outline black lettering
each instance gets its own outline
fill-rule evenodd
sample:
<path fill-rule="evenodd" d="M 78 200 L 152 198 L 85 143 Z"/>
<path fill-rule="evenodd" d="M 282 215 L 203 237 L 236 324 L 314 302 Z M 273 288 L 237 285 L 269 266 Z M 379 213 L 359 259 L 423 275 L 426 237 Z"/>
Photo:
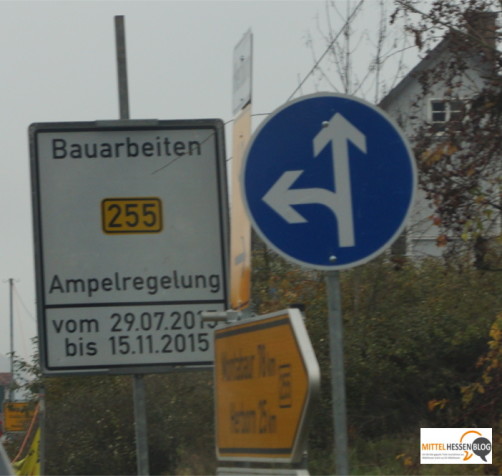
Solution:
<path fill-rule="evenodd" d="M 201 143 L 197 141 L 190 141 L 189 144 L 189 155 L 192 156 L 192 155 L 196 155 L 200 156 L 202 154 L 201 149 Z"/>
<path fill-rule="evenodd" d="M 133 280 L 133 285 L 134 289 L 138 290 L 142 290 L 144 287 L 144 281 L 142 277 L 135 277 Z"/>
<path fill-rule="evenodd" d="M 89 356 L 93 356 L 97 354 L 97 344 L 94 342 L 88 342 L 86 345 L 87 351 L 87 355 Z"/>
<path fill-rule="evenodd" d="M 165 340 L 166 342 L 163 347 L 162 350 L 163 353 L 172 353 L 171 345 L 172 341 L 172 339 L 171 335 L 167 334 L 166 334 L 162 336 L 161 339 L 163 341 Z"/>
<path fill-rule="evenodd" d="M 269 356 L 265 345 L 261 344 L 257 346 L 258 360 L 258 376 L 262 377 L 276 376 L 276 366 L 275 359 Z"/>
<path fill-rule="evenodd" d="M 256 412 L 253 410 L 244 409 L 242 403 L 239 410 L 233 403 L 230 406 L 230 413 L 231 433 L 238 433 L 247 434 L 256 433 L 257 421 Z"/>
<path fill-rule="evenodd" d="M 80 145 L 81 144 L 71 144 L 70 152 L 70 156 L 73 158 L 78 159 L 82 158 L 82 149 Z"/>
<path fill-rule="evenodd" d="M 174 287 L 177 289 L 179 289 L 178 276 L 178 274 L 176 270 L 173 271 L 173 275 Z"/>
<path fill-rule="evenodd" d="M 259 400 L 259 428 L 258 430 L 260 434 L 267 433 L 275 433 L 277 429 L 277 419 L 276 415 L 271 414 L 268 409 L 267 400 Z"/>
<path fill-rule="evenodd" d="M 149 276 L 146 281 L 147 287 L 148 289 L 148 293 L 152 295 L 157 293 L 158 289 L 158 281 L 157 277 L 153 276 Z"/>
<path fill-rule="evenodd" d="M 161 277 L 161 285 L 163 289 L 170 289 L 171 287 L 171 279 L 169 276 L 165 275 Z"/>
<path fill-rule="evenodd" d="M 240 352 L 229 359 L 224 352 L 222 358 L 223 380 L 232 381 L 250 379 L 254 378 L 254 355 L 241 356 Z"/>
<path fill-rule="evenodd" d="M 279 366 L 279 408 L 290 408 L 292 405 L 292 385 L 291 368 L 291 364 L 283 364 Z"/>
<path fill-rule="evenodd" d="M 54 275 L 53 279 L 52 279 L 50 288 L 49 290 L 49 294 L 53 293 L 56 290 L 63 293 L 65 292 L 63 288 L 62 284 L 58 276 L 59 275 Z"/>
<path fill-rule="evenodd" d="M 66 357 L 87 356 L 93 356 L 97 354 L 97 342 L 85 342 L 82 337 L 75 341 L 71 341 L 67 337 L 65 340 L 65 353 Z"/>
<path fill-rule="evenodd" d="M 144 142 L 142 146 L 142 152 L 145 156 L 149 157 L 153 156 L 154 147 L 152 143 L 148 142 Z"/>
<path fill-rule="evenodd" d="M 57 274 L 53 275 L 48 285 L 48 294 L 77 294 L 81 293 L 93 298 L 97 293 L 115 291 L 120 292 L 129 290 L 144 291 L 151 295 L 157 294 L 159 290 L 182 289 L 205 289 L 212 293 L 218 293 L 221 289 L 220 276 L 216 274 L 212 275 L 196 274 L 183 274 L 174 269 L 171 274 L 143 276 L 139 275 L 133 276 L 124 276 L 120 273 L 115 271 L 109 276 L 101 276 L 81 278 L 72 277 L 64 279 Z M 108 211 L 111 215 L 109 226 L 114 226 L 117 214 L 117 205 L 113 204 L 108 207 Z M 130 214 L 135 220 L 135 210 L 133 209 Z"/>
<path fill-rule="evenodd" d="M 181 317 L 182 317 L 180 312 L 175 311 L 171 313 L 171 317 L 175 317 L 175 320 L 171 327 L 172 330 L 180 330 L 182 329 L 180 325 L 179 324 L 180 319 L 181 321 Z"/>
<path fill-rule="evenodd" d="M 139 149 L 137 144 L 131 141 L 129 137 L 126 138 L 127 156 L 130 157 L 137 157 L 139 152 Z"/>
<path fill-rule="evenodd" d="M 207 286 L 206 280 L 206 276 L 202 275 L 196 275 L 195 278 L 195 288 L 206 288 Z"/>
<path fill-rule="evenodd" d="M 97 156 L 97 146 L 94 142 L 93 144 L 85 144 L 84 147 L 84 155 L 88 158 L 96 158 Z"/>
<path fill-rule="evenodd" d="M 174 151 L 177 156 L 181 156 L 185 154 L 186 150 L 186 146 L 184 142 L 178 141 L 174 143 Z"/>
<path fill-rule="evenodd" d="M 209 281 L 210 289 L 211 293 L 216 293 L 220 291 L 220 279 L 219 275 L 210 275 L 209 277 Z"/>
<path fill-rule="evenodd" d="M 191 275 L 185 276 L 187 275 L 181 275 L 181 286 L 184 288 L 192 288 L 193 286 L 193 278 Z"/>
<path fill-rule="evenodd" d="M 67 156 L 66 147 L 66 141 L 63 139 L 53 139 L 52 142 L 52 148 L 53 152 L 52 154 L 54 159 L 63 159 Z"/>
<path fill-rule="evenodd" d="M 67 337 L 65 340 L 65 354 L 67 357 L 71 357 L 76 356 L 77 352 L 77 345 L 71 342 L 70 341 Z"/>
<path fill-rule="evenodd" d="M 134 142 L 130 137 L 126 137 L 124 142 L 79 142 L 69 143 L 64 139 L 60 138 L 52 139 L 52 157 L 55 159 L 63 159 L 69 157 L 76 159 L 89 158 L 87 159 L 102 158 L 118 158 L 122 157 L 135 158 L 141 155 L 148 157 L 170 157 L 174 155 L 178 157 L 187 156 L 202 156 L 202 143 L 198 141 L 186 141 L 180 140 L 173 142 L 167 137 L 157 136 L 154 141 Z"/>
<path fill-rule="evenodd" d="M 170 155 L 171 157 L 170 146 L 170 142 L 168 138 L 166 137 L 164 140 L 164 145 L 165 155 L 169 157 Z"/>
<path fill-rule="evenodd" d="M 125 144 L 123 143 L 115 143 L 115 157 L 120 157 L 120 149 L 123 147 L 125 147 Z"/>
<path fill-rule="evenodd" d="M 60 319 L 58 320 L 54 319 L 52 322 L 54 328 L 58 334 L 64 331 L 68 333 L 72 334 L 77 332 L 81 334 L 88 333 L 99 333 L 99 322 L 95 319 L 79 319 L 81 320 L 70 319 L 64 320 Z"/>
<path fill-rule="evenodd" d="M 100 156 L 104 158 L 108 158 L 112 157 L 112 148 L 110 144 L 108 143 L 104 143 L 102 144 L 101 145 Z"/>
<path fill-rule="evenodd" d="M 97 320 L 95 319 L 81 319 L 80 322 L 80 333 L 98 333 L 99 331 L 99 324 Z"/>
<path fill-rule="evenodd" d="M 59 334 L 61 331 L 63 326 L 63 322 L 65 321 L 59 320 L 57 321 L 53 320 L 52 322 L 57 333 Z"/>
<path fill-rule="evenodd" d="M 67 293 L 71 292 L 75 293 L 80 292 L 85 292 L 85 281 L 82 279 L 67 279 L 66 282 L 66 291 Z"/>
<path fill-rule="evenodd" d="M 103 291 L 110 291 L 114 288 L 112 288 L 113 283 L 111 279 L 112 278 L 104 278 L 101 283 Z"/>
<path fill-rule="evenodd" d="M 87 280 L 88 293 L 87 293 L 89 297 L 91 297 L 93 293 L 99 290 L 99 282 L 98 280 L 94 278 L 91 278 Z"/>

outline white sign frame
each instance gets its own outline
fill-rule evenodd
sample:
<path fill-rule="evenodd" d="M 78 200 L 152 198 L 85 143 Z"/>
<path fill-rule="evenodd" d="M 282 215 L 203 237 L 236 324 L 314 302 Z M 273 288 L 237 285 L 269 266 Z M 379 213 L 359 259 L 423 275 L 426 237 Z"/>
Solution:
<path fill-rule="evenodd" d="M 216 119 L 168 121 L 111 121 L 32 124 L 29 129 L 31 165 L 39 341 L 42 371 L 45 375 L 149 373 L 170 371 L 176 366 L 195 368 L 212 366 L 214 355 L 212 334 L 216 323 L 202 323 L 199 312 L 227 310 L 229 301 L 228 266 L 228 206 L 223 121 Z"/>

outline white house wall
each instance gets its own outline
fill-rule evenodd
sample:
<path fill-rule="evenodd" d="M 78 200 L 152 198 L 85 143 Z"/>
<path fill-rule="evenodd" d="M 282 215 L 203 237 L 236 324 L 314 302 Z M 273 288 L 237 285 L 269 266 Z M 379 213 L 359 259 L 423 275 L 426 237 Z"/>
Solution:
<path fill-rule="evenodd" d="M 436 83 L 424 98 L 420 84 L 415 75 L 426 69 L 440 68 L 442 63 L 449 51 L 439 46 L 440 52 L 434 56 L 434 51 L 406 77 L 396 87 L 380 104 L 390 116 L 394 118 L 403 129 L 413 147 L 418 129 L 421 125 L 430 120 L 430 99 L 442 99 L 446 97 L 446 88 L 444 83 Z M 434 212 L 434 208 L 423 190 L 419 190 L 415 204 L 411 213 L 406 232 L 407 254 L 414 258 L 419 258 L 427 256 L 440 256 L 444 249 L 437 246 L 437 237 L 443 233 L 438 226 L 434 225 L 432 219 Z M 468 98 L 475 95 L 483 88 L 483 80 L 477 72 L 480 68 L 478 63 L 475 67 L 464 74 L 461 82 L 462 86 L 454 91 L 448 90 L 448 97 Z M 477 63 L 479 59 L 472 59 Z"/>

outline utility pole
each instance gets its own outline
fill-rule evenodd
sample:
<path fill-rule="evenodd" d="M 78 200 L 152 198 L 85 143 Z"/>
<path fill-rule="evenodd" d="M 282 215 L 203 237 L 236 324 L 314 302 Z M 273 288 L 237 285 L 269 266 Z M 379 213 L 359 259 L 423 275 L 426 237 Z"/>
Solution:
<path fill-rule="evenodd" d="M 9 391 L 9 400 L 12 401 L 14 400 L 14 346 L 14 336 L 13 313 L 13 285 L 14 281 L 12 277 L 8 280 L 9 284 L 9 312 L 10 334 L 10 365 L 11 381 Z"/>
<path fill-rule="evenodd" d="M 137 462 L 137 472 L 139 476 L 144 476 L 149 474 L 149 462 L 147 432 L 146 399 L 146 391 L 143 376 L 139 374 L 133 375 L 133 399 L 135 422 L 136 454 Z M 130 119 L 127 73 L 126 50 L 124 16 L 115 16 L 115 30 L 118 85 L 119 101 L 120 119 L 125 120 Z"/>

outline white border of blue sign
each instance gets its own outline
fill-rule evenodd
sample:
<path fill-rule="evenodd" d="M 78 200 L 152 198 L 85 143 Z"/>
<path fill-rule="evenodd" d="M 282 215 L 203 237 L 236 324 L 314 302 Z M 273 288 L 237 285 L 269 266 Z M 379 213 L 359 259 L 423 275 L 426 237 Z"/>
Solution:
<path fill-rule="evenodd" d="M 255 132 L 245 152 L 241 177 L 244 204 L 254 228 L 261 238 L 274 250 L 287 259 L 304 267 L 327 271 L 347 269 L 366 263 L 388 249 L 403 231 L 415 200 L 417 184 L 417 170 L 411 147 L 397 123 L 382 110 L 362 99 L 335 93 L 317 93 L 298 98 L 279 107 L 262 122 Z M 378 212 L 381 218 L 374 218 L 375 222 L 360 217 L 368 209 L 358 208 L 357 197 L 352 201 L 351 184 L 354 189 L 361 175 L 366 173 L 363 193 L 365 204 L 388 200 Z M 345 159 L 345 164 L 366 153 L 366 137 L 372 158 L 377 158 L 367 170 L 362 166 L 348 180 L 337 182 L 336 176 L 342 177 L 343 172 L 334 168 Z M 334 251 L 329 261 L 323 256 L 322 260 L 311 259 L 307 250 L 321 248 L 309 239 L 317 236 L 322 241 L 333 234 L 330 221 L 338 234 L 338 248 L 332 244 Z M 298 229 L 310 219 L 318 227 L 300 237 L 294 245 L 300 251 L 294 254 L 275 238 Z M 343 194 L 350 200 L 352 234 L 341 235 L 341 215 L 347 215 L 345 204 L 337 209 L 333 203 L 333 196 Z M 311 184 L 313 164 L 319 164 L 322 159 L 325 163 L 320 183 Z M 354 226 L 359 218 L 359 229 L 364 227 L 366 244 L 356 246 Z M 334 136 L 324 137 L 342 131 L 342 136 L 335 147 Z M 324 173 L 329 169 L 329 160 L 333 160 L 333 173 Z M 348 192 L 341 189 L 344 182 L 349 183 Z M 342 256 L 351 247 L 348 258 Z M 277 237 L 271 239 L 271 229 Z M 373 180 L 379 182 L 372 189 Z M 325 135 L 322 127 L 329 131 Z M 313 204 L 327 206 L 309 206 Z"/>

